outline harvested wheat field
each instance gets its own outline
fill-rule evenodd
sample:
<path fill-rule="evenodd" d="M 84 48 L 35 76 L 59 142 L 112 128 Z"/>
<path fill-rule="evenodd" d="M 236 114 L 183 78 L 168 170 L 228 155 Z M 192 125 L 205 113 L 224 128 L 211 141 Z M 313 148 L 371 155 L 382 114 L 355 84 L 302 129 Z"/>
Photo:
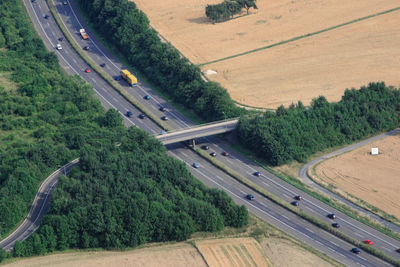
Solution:
<path fill-rule="evenodd" d="M 178 243 L 180 244 L 158 246 L 156 247 L 137 249 L 125 252 L 110 252 L 106 251 L 98 252 L 82 252 L 57 254 L 48 256 L 36 257 L 25 259 L 6 265 L 8 267 L 94 267 L 144 267 L 165 266 L 180 267 L 205 267 L 207 266 L 200 255 L 194 247 L 186 243 Z"/>
<path fill-rule="evenodd" d="M 380 140 L 339 156 L 324 161 L 316 166 L 312 172 L 312 176 L 316 179 L 336 186 L 340 191 L 349 193 L 400 219 L 400 200 L 399 196 L 400 186 L 400 135 L 396 135 Z M 370 153 L 372 147 L 378 147 L 380 154 L 373 156 Z"/>
<path fill-rule="evenodd" d="M 213 267 L 236 266 L 240 267 L 263 266 L 272 266 L 268 260 L 259 243 L 254 238 L 232 238 L 228 239 L 223 239 L 207 240 L 197 241 L 196 245 L 198 249 L 207 263 L 208 266 Z"/>
<path fill-rule="evenodd" d="M 202 70 L 215 70 L 218 74 L 207 76 L 212 80 L 220 82 L 228 91 L 234 100 L 246 105 L 275 108 L 281 104 L 288 105 L 299 100 L 308 105 L 311 99 L 323 94 L 331 101 L 338 101 L 346 88 L 359 87 L 371 81 L 384 81 L 388 84 L 399 86 L 400 78 L 395 72 L 400 58 L 400 34 L 397 29 L 400 18 L 400 9 L 391 12 L 278 46 L 217 63 L 203 66 Z M 258 10 L 251 10 L 251 14 L 222 23 L 211 24 L 205 16 L 205 5 L 222 2 L 219 0 L 135 0 L 136 5 L 147 14 L 153 27 L 166 39 L 195 64 L 204 63 L 273 44 L 299 36 L 314 32 L 370 15 L 389 10 L 400 6 L 399 2 L 394 0 L 367 0 L 363 1 L 327 0 L 305 0 L 257 1 Z"/>
<path fill-rule="evenodd" d="M 124 252 L 112 252 L 108 251 L 90 252 L 75 252 L 51 255 L 18 260 L 12 263 L 1 265 L 8 267 L 131 267 L 142 266 L 147 267 L 160 266 L 164 267 L 173 266 L 207 267 L 222 266 L 226 267 L 235 266 L 293 266 L 304 267 L 315 266 L 328 267 L 332 265 L 310 252 L 291 241 L 283 238 L 271 238 L 262 238 L 261 245 L 254 238 L 230 238 L 207 240 L 206 239 L 195 241 L 198 250 L 191 245 L 185 242 L 136 249 Z M 281 257 L 284 253 L 285 257 Z M 267 259 L 271 256 L 271 260 Z"/>
<path fill-rule="evenodd" d="M 288 240 L 279 238 L 268 238 L 261 241 L 262 250 L 263 249 L 267 255 L 269 260 L 273 263 L 273 266 L 282 267 L 290 267 L 295 266 L 300 267 L 304 266 L 305 267 L 315 266 L 322 267 L 328 267 L 335 266 L 323 260 L 317 256 L 311 253 L 305 249 L 301 248 L 292 242 Z"/>

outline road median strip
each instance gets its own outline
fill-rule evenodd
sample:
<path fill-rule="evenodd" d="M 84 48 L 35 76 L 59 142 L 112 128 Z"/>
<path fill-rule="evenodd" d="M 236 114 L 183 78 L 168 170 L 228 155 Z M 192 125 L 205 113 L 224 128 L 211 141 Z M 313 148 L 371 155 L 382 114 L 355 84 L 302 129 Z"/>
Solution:
<path fill-rule="evenodd" d="M 157 117 L 138 101 L 131 96 L 124 88 L 115 81 L 103 70 L 89 57 L 82 50 L 70 34 L 59 17 L 54 5 L 53 0 L 45 0 L 48 4 L 50 10 L 56 22 L 66 38 L 73 48 L 84 61 L 96 72 L 112 87 L 122 96 L 129 102 L 146 115 L 150 119 L 160 127 L 165 130 L 169 131 L 173 129 L 170 127 L 160 119 Z"/>
<path fill-rule="evenodd" d="M 262 168 L 291 185 L 301 190 L 322 202 L 352 218 L 396 240 L 400 241 L 400 234 L 389 229 L 377 221 L 372 219 L 366 215 L 361 213 L 345 204 L 342 203 L 330 197 L 320 193 L 320 191 L 306 185 L 299 180 L 290 175 L 279 173 L 272 169 L 259 162 L 253 155 L 251 155 L 240 147 L 234 146 L 233 148 L 238 152 L 250 160 L 258 164 Z"/>
<path fill-rule="evenodd" d="M 240 174 L 225 165 L 221 162 L 213 158 L 205 152 L 198 148 L 192 149 L 199 155 L 215 166 L 217 167 L 232 177 L 236 180 L 260 194 L 267 198 L 273 202 L 290 211 L 320 228 L 321 228 L 343 240 L 355 246 L 360 248 L 369 253 L 387 262 L 396 266 L 400 267 L 400 262 L 385 254 L 379 250 L 373 247 L 364 244 L 356 240 L 333 228 L 328 224 L 315 217 L 309 215 L 305 213 L 300 210 L 293 207 L 290 204 L 283 201 L 277 197 L 266 190 L 262 188 Z"/>

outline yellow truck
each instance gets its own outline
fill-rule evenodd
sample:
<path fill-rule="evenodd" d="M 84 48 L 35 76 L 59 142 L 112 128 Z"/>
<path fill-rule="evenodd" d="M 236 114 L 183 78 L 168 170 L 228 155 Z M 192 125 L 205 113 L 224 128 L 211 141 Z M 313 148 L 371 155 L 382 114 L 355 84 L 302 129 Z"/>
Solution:
<path fill-rule="evenodd" d="M 137 84 L 137 78 L 127 70 L 125 69 L 120 71 L 121 77 L 127 81 L 131 86 L 136 86 Z"/>

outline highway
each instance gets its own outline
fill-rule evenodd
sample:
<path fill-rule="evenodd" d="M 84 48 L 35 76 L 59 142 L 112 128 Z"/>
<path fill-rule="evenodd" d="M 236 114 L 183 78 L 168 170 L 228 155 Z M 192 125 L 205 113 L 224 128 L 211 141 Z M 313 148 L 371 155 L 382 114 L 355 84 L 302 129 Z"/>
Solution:
<path fill-rule="evenodd" d="M 388 265 L 377 258 L 365 253 L 355 256 L 350 251 L 351 245 L 312 225 L 290 212 L 254 193 L 257 201 L 251 202 L 244 200 L 245 195 L 251 191 L 211 165 L 192 151 L 178 144 L 168 147 L 171 155 L 186 162 L 190 165 L 194 162 L 201 164 L 199 169 L 190 168 L 193 174 L 207 185 L 220 188 L 228 192 L 237 203 L 246 205 L 250 211 L 291 235 L 347 265 L 381 266 Z M 323 220 L 329 221 L 326 217 L 326 211 L 335 212 L 340 218 L 343 231 L 346 231 L 356 239 L 361 240 L 362 235 L 374 241 L 386 253 L 398 258 L 398 254 L 394 254 L 394 248 L 400 247 L 399 242 L 390 238 L 346 217 L 338 212 L 333 210 L 285 183 L 267 172 L 254 163 L 230 150 L 228 145 L 216 138 L 205 138 L 211 148 L 220 154 L 224 151 L 229 151 L 230 157 L 217 156 L 219 159 L 233 169 L 239 170 L 241 174 L 254 179 L 251 172 L 256 170 L 261 172 L 262 176 L 257 178 L 262 186 L 272 193 L 284 199 L 286 193 L 288 201 L 294 197 L 293 193 L 302 195 L 305 199 L 299 206 L 314 215 L 318 213 Z M 137 110 L 123 98 L 117 94 L 95 73 L 86 74 L 83 71 L 87 66 L 64 40 L 62 51 L 55 51 L 62 65 L 69 74 L 77 74 L 93 85 L 100 100 L 106 108 L 114 108 L 120 111 L 123 116 L 128 109 L 137 114 Z M 45 14 L 50 14 L 47 5 L 42 1 L 35 4 L 25 0 L 28 12 L 37 31 L 44 41 L 49 50 L 54 50 L 58 38 L 63 36 L 52 17 L 47 20 L 43 18 Z M 131 93 L 138 99 L 142 99 L 145 94 L 152 95 L 149 101 L 142 100 L 161 116 L 166 114 L 158 110 L 159 105 L 167 106 L 167 113 L 170 118 L 169 125 L 175 128 L 185 128 L 193 124 L 161 99 L 152 90 L 142 83 L 138 88 L 129 88 Z M 93 47 L 88 54 L 99 64 L 106 62 L 105 70 L 112 76 L 118 75 L 120 66 L 116 65 L 115 70 L 108 70 L 118 61 L 114 58 L 109 57 L 98 42 L 93 43 L 93 37 L 87 26 L 83 26 L 89 34 Z M 57 7 L 65 24 L 71 32 L 76 32 L 82 27 L 76 20 L 78 16 L 73 14 L 71 5 L 64 6 L 57 0 Z M 161 129 L 149 120 L 142 120 L 135 117 L 129 119 L 124 116 L 124 121 L 127 126 L 135 125 L 152 134 L 158 133 Z M 75 38 L 84 45 L 87 41 L 82 41 L 76 33 Z M 100 47 L 102 52 L 96 51 Z M 286 222 L 284 224 L 277 221 Z"/>
<path fill-rule="evenodd" d="M 300 168 L 299 172 L 299 176 L 304 183 L 321 191 L 333 198 L 342 202 L 356 210 L 363 213 L 368 215 L 371 218 L 379 222 L 384 225 L 389 229 L 395 232 L 400 233 L 400 226 L 390 222 L 365 209 L 330 191 L 317 184 L 308 177 L 308 171 L 311 167 L 320 162 L 327 159 L 341 154 L 355 149 L 384 138 L 395 135 L 400 134 L 400 129 L 396 129 L 391 131 L 375 136 L 351 145 L 345 147 L 337 150 L 330 153 L 317 158 L 307 163 Z"/>

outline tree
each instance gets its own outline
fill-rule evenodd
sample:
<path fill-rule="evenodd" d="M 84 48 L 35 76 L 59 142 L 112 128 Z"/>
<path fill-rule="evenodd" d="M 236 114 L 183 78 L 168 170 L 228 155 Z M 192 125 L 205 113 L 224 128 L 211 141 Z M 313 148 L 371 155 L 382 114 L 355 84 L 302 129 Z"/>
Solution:
<path fill-rule="evenodd" d="M 5 258 L 6 260 L 7 255 L 6 251 L 4 249 L 0 248 L 0 264 Z"/>

